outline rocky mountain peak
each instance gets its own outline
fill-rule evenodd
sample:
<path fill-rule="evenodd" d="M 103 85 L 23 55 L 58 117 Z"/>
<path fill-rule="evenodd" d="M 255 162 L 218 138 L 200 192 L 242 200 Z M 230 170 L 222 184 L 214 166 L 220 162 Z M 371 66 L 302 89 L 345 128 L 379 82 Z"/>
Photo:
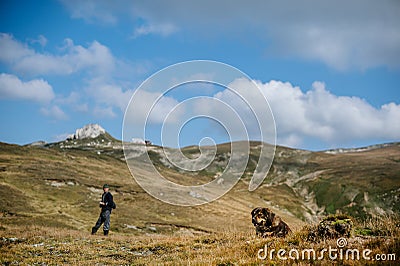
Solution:
<path fill-rule="evenodd" d="M 105 134 L 106 132 L 104 128 L 97 124 L 88 124 L 83 127 L 76 130 L 75 134 L 72 134 L 67 137 L 67 139 L 78 139 L 95 138 L 102 134 Z"/>

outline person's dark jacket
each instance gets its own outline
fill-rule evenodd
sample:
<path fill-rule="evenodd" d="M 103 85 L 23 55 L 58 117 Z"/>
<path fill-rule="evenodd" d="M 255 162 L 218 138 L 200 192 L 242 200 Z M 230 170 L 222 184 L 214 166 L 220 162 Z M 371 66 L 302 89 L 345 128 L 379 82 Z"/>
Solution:
<path fill-rule="evenodd" d="M 101 209 L 102 207 L 102 212 L 108 210 L 111 212 L 114 204 L 113 199 L 113 197 L 111 193 L 109 192 L 105 192 L 107 193 L 103 193 L 102 198 L 102 202 L 106 203 L 104 204 L 106 205 L 100 205 Z"/>

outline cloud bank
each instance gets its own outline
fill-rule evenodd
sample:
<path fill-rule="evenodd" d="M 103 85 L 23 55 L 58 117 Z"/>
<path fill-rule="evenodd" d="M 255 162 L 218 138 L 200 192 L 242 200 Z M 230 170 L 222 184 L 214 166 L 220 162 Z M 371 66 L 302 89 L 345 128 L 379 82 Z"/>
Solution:
<path fill-rule="evenodd" d="M 371 0 L 335 1 L 291 1 L 287 0 L 279 1 L 265 1 L 261 0 L 251 1 L 181 1 L 177 0 L 167 1 L 120 1 L 110 4 L 107 0 L 93 1 L 62 1 L 73 18 L 79 18 L 94 23 L 118 24 L 124 18 L 128 16 L 132 25 L 134 37 L 150 34 L 171 35 L 179 31 L 202 37 L 207 36 L 235 35 L 245 38 L 244 33 L 250 39 L 263 40 L 267 52 L 270 56 L 291 57 L 320 62 L 338 70 L 357 69 L 362 70 L 382 66 L 392 68 L 400 68 L 400 2 L 391 0 L 375 1 Z"/>
<path fill-rule="evenodd" d="M 206 99 L 200 99 L 179 111 L 174 110 L 181 102 L 170 96 L 164 96 L 156 105 L 148 120 L 150 124 L 160 126 L 171 121 L 179 126 L 188 116 L 193 117 L 199 114 L 213 116 L 224 114 L 223 124 L 234 129 L 230 133 L 235 137 L 235 127 L 244 124 L 250 139 L 260 140 L 259 123 L 254 114 L 254 110 L 265 110 L 265 101 L 254 88 L 254 83 L 258 86 L 270 106 L 275 122 L 276 128 L 277 144 L 297 148 L 310 148 L 310 142 L 313 149 L 345 147 L 355 143 L 371 143 L 393 141 L 400 140 L 400 105 L 393 102 L 375 107 L 360 97 L 339 96 L 330 92 L 324 82 L 316 81 L 308 88 L 301 88 L 290 83 L 273 80 L 264 83 L 260 81 L 243 79 L 238 79 L 227 85 L 238 93 L 240 97 L 230 89 L 226 88 L 215 93 L 213 97 L 228 105 L 236 111 L 241 121 L 234 116 L 227 114 L 224 104 L 212 104 L 213 102 Z M 147 105 L 154 103 L 158 95 L 154 94 L 141 92 L 141 96 L 136 94 L 137 104 L 130 107 L 134 113 L 130 115 L 130 121 L 142 121 L 146 116 L 145 110 Z M 209 127 L 208 131 L 212 134 L 220 134 L 219 129 Z M 272 123 L 268 119 L 269 115 L 259 116 L 266 123 Z M 168 122 L 164 119 L 173 113 L 174 119 Z M 243 101 L 243 97 L 247 101 L 250 105 Z M 271 136 L 264 136 L 265 140 Z"/>
<path fill-rule="evenodd" d="M 114 58 L 109 49 L 105 46 L 94 40 L 87 48 L 79 45 L 75 45 L 71 39 L 65 39 L 62 54 L 58 55 L 46 53 L 39 53 L 25 44 L 15 39 L 10 34 L 0 33 L 0 48 L 2 52 L 0 55 L 0 60 L 8 65 L 17 73 L 24 75 L 32 75 L 32 76 L 53 74 L 60 75 L 69 75 L 76 72 L 85 70 L 92 71 L 99 75 L 109 74 L 113 71 L 116 63 Z"/>
<path fill-rule="evenodd" d="M 117 108 L 123 113 L 132 93 L 133 89 L 125 89 L 119 84 L 115 82 L 115 77 L 126 71 L 131 75 L 136 73 L 134 67 L 114 57 L 109 48 L 95 40 L 86 47 L 74 44 L 73 40 L 66 38 L 59 54 L 44 52 L 38 52 L 27 44 L 15 39 L 12 35 L 0 32 L 0 63 L 4 63 L 13 72 L 18 75 L 4 73 L 0 74 L 0 98 L 22 100 L 30 100 L 46 105 L 39 110 L 41 114 L 60 120 L 64 120 L 68 117 L 59 105 L 67 106 L 73 110 L 83 112 L 89 112 L 88 102 L 80 102 L 85 98 L 95 104 L 91 111 L 95 117 L 112 118 L 116 116 L 113 109 Z M 84 79 L 78 78 L 81 87 L 76 91 L 72 91 L 69 96 L 56 95 L 52 87 L 44 78 L 54 76 L 60 76 L 83 75 Z M 20 77 L 41 77 L 26 82 L 22 81 Z M 46 45 L 46 38 L 41 35 L 38 40 L 41 44 Z M 142 65 L 138 71 L 143 71 Z M 30 42 L 36 43 L 36 39 Z"/>
<path fill-rule="evenodd" d="M 47 103 L 54 99 L 55 95 L 52 87 L 48 83 L 48 82 L 42 79 L 36 79 L 24 82 L 14 75 L 10 74 L 2 73 L 0 75 L 0 98 L 6 99 L 29 100 L 42 103 Z"/>
<path fill-rule="evenodd" d="M 363 99 L 356 97 L 338 96 L 329 92 L 323 82 L 315 81 L 311 89 L 304 92 L 299 88 L 287 82 L 273 81 L 265 83 L 254 80 L 268 100 L 274 116 L 277 129 L 277 144 L 300 147 L 306 139 L 312 138 L 328 144 L 336 146 L 360 140 L 393 140 L 400 139 L 400 105 L 393 103 L 384 104 L 379 108 L 375 108 Z M 246 108 L 240 105 L 231 91 L 227 89 L 215 95 L 219 99 L 233 105 L 235 109 Z M 243 80 L 237 80 L 229 85 L 248 97 L 252 97 L 249 81 Z"/>

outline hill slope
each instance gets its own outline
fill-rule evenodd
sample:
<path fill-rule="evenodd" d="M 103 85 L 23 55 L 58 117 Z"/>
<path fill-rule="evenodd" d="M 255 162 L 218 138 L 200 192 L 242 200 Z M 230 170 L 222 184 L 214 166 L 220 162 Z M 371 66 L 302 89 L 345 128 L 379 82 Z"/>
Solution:
<path fill-rule="evenodd" d="M 209 231 L 221 231 L 228 227 L 244 230 L 251 228 L 250 211 L 256 206 L 266 206 L 271 208 L 281 216 L 293 227 L 298 227 L 305 222 L 316 221 L 321 215 L 338 212 L 344 212 L 360 218 L 377 215 L 399 213 L 400 185 L 400 144 L 393 144 L 365 151 L 332 154 L 321 152 L 313 152 L 277 147 L 274 161 L 271 170 L 263 184 L 253 192 L 247 191 L 251 170 L 255 168 L 260 143 L 252 142 L 250 160 L 247 167 L 247 171 L 232 191 L 213 203 L 195 207 L 177 207 L 156 200 L 143 191 L 132 178 L 124 160 L 121 142 L 116 140 L 106 133 L 93 138 L 77 140 L 68 140 L 43 146 L 20 146 L 0 143 L 0 198 L 6 203 L 0 206 L 0 218 L 3 224 L 40 224 L 89 230 L 97 217 L 102 183 L 111 183 L 118 209 L 113 213 L 113 229 L 122 233 L 171 232 L 199 233 Z M 154 164 L 173 181 L 184 184 L 202 183 L 211 181 L 229 158 L 229 144 L 220 144 L 218 148 L 216 159 L 209 168 L 196 174 L 189 175 L 178 171 L 169 165 L 160 147 L 154 146 L 150 147 Z M 197 156 L 198 150 L 196 146 L 183 149 L 183 153 Z"/>
<path fill-rule="evenodd" d="M 50 225 L 58 227 L 69 227 L 88 230 L 96 220 L 99 211 L 98 204 L 102 192 L 101 187 L 103 183 L 110 183 L 118 208 L 113 214 L 113 229 L 120 232 L 133 233 L 172 231 L 184 231 L 188 233 L 195 233 L 207 231 L 219 231 L 228 227 L 243 228 L 251 228 L 250 217 L 250 211 L 254 206 L 262 205 L 263 201 L 258 195 L 249 193 L 243 184 L 237 186 L 235 193 L 225 196 L 218 201 L 208 205 L 184 208 L 166 204 L 151 197 L 139 187 L 131 176 L 125 162 L 119 158 L 120 150 L 113 153 L 116 157 L 90 150 L 73 148 L 69 149 L 62 149 L 58 147 L 42 148 L 26 146 L 24 147 L 0 143 L 0 197 L 5 203 L 0 207 L 2 224 L 22 225 L 29 224 Z M 302 222 L 295 217 L 288 218 L 296 224 Z"/>

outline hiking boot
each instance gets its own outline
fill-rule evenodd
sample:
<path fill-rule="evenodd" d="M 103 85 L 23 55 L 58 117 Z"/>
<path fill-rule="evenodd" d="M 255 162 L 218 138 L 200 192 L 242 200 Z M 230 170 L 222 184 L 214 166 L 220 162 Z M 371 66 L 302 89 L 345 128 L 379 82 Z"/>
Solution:
<path fill-rule="evenodd" d="M 104 236 L 108 236 L 109 231 L 108 230 L 104 230 Z"/>
<path fill-rule="evenodd" d="M 91 233 L 93 236 L 97 231 L 98 230 L 94 227 L 93 226 Z"/>

